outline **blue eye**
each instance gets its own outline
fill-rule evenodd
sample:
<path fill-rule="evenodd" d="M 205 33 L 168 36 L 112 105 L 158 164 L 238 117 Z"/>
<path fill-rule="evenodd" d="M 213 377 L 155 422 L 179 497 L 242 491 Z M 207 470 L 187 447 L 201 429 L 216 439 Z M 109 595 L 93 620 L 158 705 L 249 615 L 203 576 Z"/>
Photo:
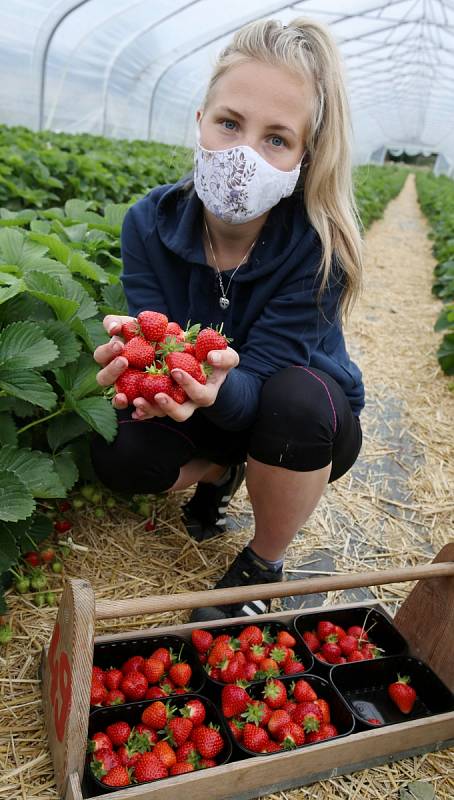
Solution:
<path fill-rule="evenodd" d="M 236 126 L 236 124 L 233 120 L 229 120 L 227 119 L 222 121 L 222 125 L 224 125 L 225 126 L 227 130 L 234 130 Z"/>
<path fill-rule="evenodd" d="M 271 141 L 273 145 L 278 147 L 283 144 L 284 144 L 284 139 L 283 141 L 282 137 L 276 135 L 271 138 Z"/>

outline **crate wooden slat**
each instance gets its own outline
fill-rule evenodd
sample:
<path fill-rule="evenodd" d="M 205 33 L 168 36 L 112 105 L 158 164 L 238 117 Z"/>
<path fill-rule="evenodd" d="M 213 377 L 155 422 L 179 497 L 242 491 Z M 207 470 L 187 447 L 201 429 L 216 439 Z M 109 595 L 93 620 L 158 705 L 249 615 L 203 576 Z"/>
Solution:
<path fill-rule="evenodd" d="M 232 589 L 125 601 L 104 601 L 96 604 L 93 591 L 86 581 L 69 580 L 65 588 L 50 646 L 43 649 L 41 667 L 44 711 L 58 790 L 63 800 L 82 800 L 81 784 L 84 767 L 94 643 L 170 633 L 190 638 L 191 630 L 201 625 L 192 623 L 94 637 L 95 619 L 214 604 L 221 597 L 232 602 L 249 600 L 251 587 L 236 587 Z M 221 766 L 110 793 L 114 800 L 175 800 L 182 790 L 202 800 L 244 800 L 285 788 L 290 788 L 410 755 L 454 745 L 454 711 L 343 737 L 280 754 L 250 758 Z M 413 654 L 425 661 L 453 691 L 454 685 L 452 654 L 454 638 L 454 542 L 443 548 L 431 564 L 418 567 L 312 579 L 252 588 L 253 596 L 262 598 L 314 593 L 353 586 L 367 586 L 419 579 L 393 622 L 415 650 Z M 301 612 L 289 611 L 265 615 L 259 618 L 288 622 Z M 375 607 L 391 619 L 385 608 L 377 600 L 360 605 Z M 212 629 L 226 624 L 229 620 L 208 622 L 204 627 Z M 330 610 L 359 605 L 352 603 L 322 608 L 328 615 Z M 421 618 L 428 634 L 423 638 L 419 631 Z M 436 626 L 429 615 L 435 612 L 440 618 Z M 426 624 L 430 618 L 433 630 Z"/>

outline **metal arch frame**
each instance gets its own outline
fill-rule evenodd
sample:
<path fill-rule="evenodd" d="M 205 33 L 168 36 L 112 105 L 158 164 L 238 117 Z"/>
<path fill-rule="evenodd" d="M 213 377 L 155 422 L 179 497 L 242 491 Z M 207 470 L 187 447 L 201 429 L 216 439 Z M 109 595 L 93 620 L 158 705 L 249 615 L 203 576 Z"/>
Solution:
<path fill-rule="evenodd" d="M 44 46 L 40 52 L 39 59 L 39 82 L 38 105 L 38 130 L 42 131 L 44 108 L 45 86 L 45 76 L 46 66 L 49 49 L 55 34 L 63 21 L 82 6 L 91 1 L 89 0 L 78 0 L 78 2 L 68 8 L 57 20 L 50 30 L 46 37 Z"/>

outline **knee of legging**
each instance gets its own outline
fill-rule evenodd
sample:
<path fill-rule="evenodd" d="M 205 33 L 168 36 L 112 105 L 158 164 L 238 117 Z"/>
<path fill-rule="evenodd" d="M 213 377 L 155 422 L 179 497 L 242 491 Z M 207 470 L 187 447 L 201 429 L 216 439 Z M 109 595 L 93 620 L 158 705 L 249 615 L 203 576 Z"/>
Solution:
<path fill-rule="evenodd" d="M 168 490 L 177 480 L 179 473 L 179 466 L 171 462 L 168 457 L 165 461 L 157 452 L 147 454 L 137 449 L 137 445 L 126 438 L 118 435 L 112 443 L 108 443 L 104 438 L 96 434 L 90 441 L 90 453 L 93 468 L 99 480 L 107 487 L 114 491 L 137 493 L 150 493 L 154 494 Z"/>
<path fill-rule="evenodd" d="M 300 430 L 306 428 L 315 429 L 319 426 L 335 426 L 334 408 L 327 384 L 313 373 L 299 367 L 293 366 L 274 373 L 263 385 L 260 399 L 259 416 L 261 423 L 265 423 L 272 429 L 280 428 L 283 424 L 290 430 Z"/>

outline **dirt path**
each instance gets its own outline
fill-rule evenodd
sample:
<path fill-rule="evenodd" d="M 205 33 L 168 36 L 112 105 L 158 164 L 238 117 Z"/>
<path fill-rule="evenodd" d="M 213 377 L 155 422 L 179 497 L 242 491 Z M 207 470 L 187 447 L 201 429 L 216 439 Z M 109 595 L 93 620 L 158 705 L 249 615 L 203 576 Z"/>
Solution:
<path fill-rule="evenodd" d="M 432 330 L 441 304 L 431 294 L 433 263 L 427 225 L 417 205 L 413 175 L 409 177 L 399 197 L 388 206 L 383 220 L 376 222 L 367 234 L 366 289 L 345 333 L 350 351 L 363 371 L 368 401 L 361 417 L 365 444 L 357 462 L 348 474 L 328 487 L 321 503 L 292 545 L 286 563 L 290 578 L 320 572 L 353 571 L 426 562 L 453 535 L 454 515 L 452 472 L 454 397 L 434 355 L 441 337 Z M 211 587 L 243 544 L 251 538 L 252 516 L 245 489 L 232 502 L 233 534 L 197 547 L 181 526 L 178 507 L 184 495 L 171 497 L 158 512 L 156 533 L 146 534 L 142 518 L 115 513 L 101 525 L 92 512 L 80 515 L 72 532 L 74 540 L 89 547 L 89 552 L 67 559 L 67 574 L 89 579 L 98 598 L 121 598 Z M 37 669 L 42 646 L 49 642 L 56 609 L 37 610 L 29 600 L 12 595 L 9 600 L 15 637 L 7 649 L 0 654 L 0 705 L 3 723 L 0 727 L 0 795 L 3 800 L 49 800 L 56 797 L 41 708 Z M 345 798 L 361 800 L 398 799 L 400 786 L 421 778 L 436 784 L 438 800 L 454 797 L 454 767 L 452 753 L 444 752 L 414 758 L 270 796 L 265 800 L 331 800 Z M 185 613 L 109 621 L 97 625 L 97 632 L 120 631 L 187 619 Z M 410 587 L 400 584 L 373 590 L 394 611 Z M 306 598 L 305 605 L 369 596 L 366 590 Z"/>

